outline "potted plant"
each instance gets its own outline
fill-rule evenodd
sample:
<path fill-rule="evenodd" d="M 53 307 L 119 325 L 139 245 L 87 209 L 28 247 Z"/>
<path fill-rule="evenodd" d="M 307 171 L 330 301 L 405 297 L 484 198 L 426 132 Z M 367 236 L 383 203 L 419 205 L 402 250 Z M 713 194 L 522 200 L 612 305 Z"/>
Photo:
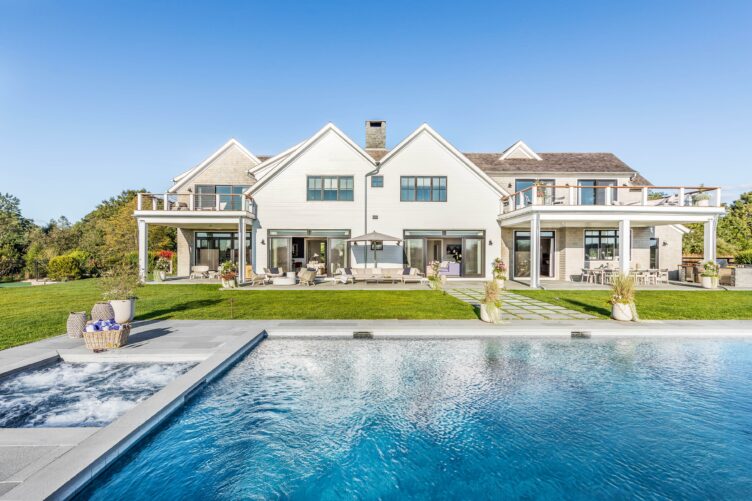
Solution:
<path fill-rule="evenodd" d="M 705 207 L 709 206 L 710 195 L 702 190 L 692 194 L 691 198 L 694 206 Z"/>
<path fill-rule="evenodd" d="M 500 313 L 501 302 L 499 298 L 499 288 L 497 283 L 494 279 L 484 284 L 485 294 L 480 304 L 480 317 L 482 321 L 490 323 L 498 323 L 501 319 L 501 311 Z"/>
<path fill-rule="evenodd" d="M 140 285 L 139 275 L 136 268 L 126 263 L 121 263 L 104 274 L 101 279 L 100 284 L 103 289 L 103 298 L 110 303 L 113 309 L 115 321 L 119 323 L 127 323 L 133 320 L 135 313 L 136 290 Z"/>
<path fill-rule="evenodd" d="M 634 278 L 628 275 L 620 274 L 614 277 L 612 287 L 609 303 L 612 307 L 611 318 L 621 321 L 630 321 L 634 319 L 635 307 L 634 308 L 635 287 Z"/>
<path fill-rule="evenodd" d="M 167 258 L 160 256 L 157 260 L 154 267 L 154 281 L 164 281 L 169 270 L 170 266 L 170 262 Z"/>
<path fill-rule="evenodd" d="M 533 184 L 534 194 L 536 198 L 536 205 L 544 205 L 545 201 L 545 191 L 546 191 L 544 182 L 537 180 Z"/>
<path fill-rule="evenodd" d="M 506 274 L 507 268 L 505 262 L 500 258 L 498 257 L 494 259 L 492 264 L 493 270 L 493 274 L 499 288 L 499 289 L 503 289 L 507 278 Z"/>
<path fill-rule="evenodd" d="M 430 271 L 428 277 L 429 284 L 432 289 L 436 290 L 440 290 L 442 286 L 441 277 L 439 274 L 440 262 L 438 261 L 431 261 L 429 264 Z"/>
<path fill-rule="evenodd" d="M 224 288 L 235 288 L 237 285 L 237 267 L 234 262 L 230 261 L 226 261 L 221 264 L 220 269 L 220 276 L 222 280 L 222 284 Z"/>
<path fill-rule="evenodd" d="M 713 261 L 707 261 L 703 263 L 703 270 L 700 275 L 701 275 L 701 283 L 703 288 L 710 289 L 715 289 L 718 285 L 719 269 L 720 269 L 719 265 Z"/>

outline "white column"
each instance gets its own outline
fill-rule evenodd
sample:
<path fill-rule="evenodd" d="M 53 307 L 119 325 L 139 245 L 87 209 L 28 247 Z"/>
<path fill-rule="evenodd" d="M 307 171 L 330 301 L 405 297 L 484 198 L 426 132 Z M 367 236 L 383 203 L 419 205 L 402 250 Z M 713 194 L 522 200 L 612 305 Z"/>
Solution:
<path fill-rule="evenodd" d="M 628 219 L 623 219 L 619 221 L 619 235 L 618 233 L 619 250 L 620 272 L 625 275 L 629 274 L 631 266 L 630 259 L 630 252 L 632 244 L 631 239 L 631 221 Z"/>
<path fill-rule="evenodd" d="M 536 289 L 540 287 L 540 215 L 536 213 L 532 215 L 530 226 L 530 287 Z"/>
<path fill-rule="evenodd" d="M 704 225 L 704 249 L 703 256 L 705 261 L 716 261 L 716 231 L 717 219 L 714 217 L 706 222 Z"/>
<path fill-rule="evenodd" d="M 239 252 L 238 275 L 238 280 L 240 284 L 244 283 L 246 278 L 245 275 L 246 251 L 247 240 L 246 237 L 246 221 L 244 217 L 241 217 L 238 224 L 239 236 L 238 240 L 239 242 Z"/>
<path fill-rule="evenodd" d="M 148 226 L 143 219 L 139 219 L 137 224 L 138 228 L 138 250 L 139 276 L 142 282 L 147 281 L 148 269 Z"/>

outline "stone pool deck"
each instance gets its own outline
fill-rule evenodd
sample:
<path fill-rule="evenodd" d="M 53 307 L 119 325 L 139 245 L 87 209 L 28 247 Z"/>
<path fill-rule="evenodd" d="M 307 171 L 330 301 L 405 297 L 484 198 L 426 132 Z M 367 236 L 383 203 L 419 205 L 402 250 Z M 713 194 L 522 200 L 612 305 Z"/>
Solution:
<path fill-rule="evenodd" d="M 571 338 L 573 331 L 587 331 L 593 338 L 613 336 L 752 337 L 752 321 L 645 321 L 637 323 L 623 323 L 607 320 L 559 318 L 553 320 L 508 320 L 495 326 L 474 320 L 463 321 L 337 320 L 322 321 L 286 320 L 149 321 L 135 323 L 129 346 L 99 354 L 88 353 L 81 341 L 60 336 L 0 352 L 0 377 L 22 370 L 63 360 L 71 362 L 107 361 L 130 362 L 165 362 L 196 361 L 200 364 L 106 427 L 94 428 L 0 429 L 0 498 L 22 500 L 66 497 L 112 462 L 200 390 L 203 385 L 218 375 L 265 338 L 316 337 L 352 338 L 355 332 L 378 338 L 474 338 L 510 336 Z"/>

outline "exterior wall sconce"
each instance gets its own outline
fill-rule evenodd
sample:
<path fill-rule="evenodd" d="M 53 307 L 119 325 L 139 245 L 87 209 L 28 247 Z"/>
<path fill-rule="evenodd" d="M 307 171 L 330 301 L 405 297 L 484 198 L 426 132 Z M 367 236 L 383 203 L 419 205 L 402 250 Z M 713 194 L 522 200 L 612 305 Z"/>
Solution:
<path fill-rule="evenodd" d="M 491 240 L 489 240 L 489 246 L 492 246 L 493 245 L 493 241 Z"/>
<path fill-rule="evenodd" d="M 261 243 L 260 241 L 261 245 L 265 245 L 266 243 L 264 239 L 262 237 Z"/>

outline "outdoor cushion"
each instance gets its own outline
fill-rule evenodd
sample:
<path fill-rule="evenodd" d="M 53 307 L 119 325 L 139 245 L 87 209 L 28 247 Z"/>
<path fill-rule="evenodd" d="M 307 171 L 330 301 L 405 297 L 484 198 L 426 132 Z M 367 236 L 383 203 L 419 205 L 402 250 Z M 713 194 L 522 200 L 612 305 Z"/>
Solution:
<path fill-rule="evenodd" d="M 402 274 L 405 275 L 410 275 L 412 272 L 412 268 L 404 268 Z"/>
<path fill-rule="evenodd" d="M 344 273 L 347 275 L 351 275 L 353 274 L 352 269 L 353 268 L 344 268 Z"/>
<path fill-rule="evenodd" d="M 270 268 L 270 273 L 274 274 L 278 274 L 279 272 L 279 268 L 277 267 L 274 267 Z"/>

